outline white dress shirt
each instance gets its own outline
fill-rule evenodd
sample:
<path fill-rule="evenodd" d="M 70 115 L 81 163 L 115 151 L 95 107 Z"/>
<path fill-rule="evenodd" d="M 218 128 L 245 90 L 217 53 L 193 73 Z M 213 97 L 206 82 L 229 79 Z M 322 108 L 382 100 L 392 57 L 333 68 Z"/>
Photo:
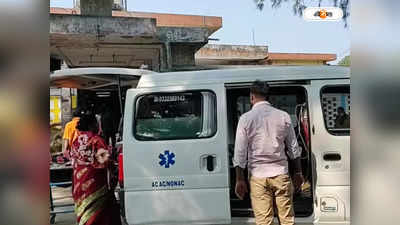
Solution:
<path fill-rule="evenodd" d="M 285 152 L 285 145 L 287 149 L 287 154 L 291 160 L 301 156 L 301 149 L 297 142 L 293 126 L 289 114 L 273 107 L 266 101 L 255 103 L 250 111 L 242 115 L 239 120 L 237 129 L 233 162 L 234 167 L 238 166 L 244 169 L 247 165 L 250 174 L 255 177 L 263 178 L 270 177 L 274 177 L 279 175 L 288 173 L 288 161 Z"/>

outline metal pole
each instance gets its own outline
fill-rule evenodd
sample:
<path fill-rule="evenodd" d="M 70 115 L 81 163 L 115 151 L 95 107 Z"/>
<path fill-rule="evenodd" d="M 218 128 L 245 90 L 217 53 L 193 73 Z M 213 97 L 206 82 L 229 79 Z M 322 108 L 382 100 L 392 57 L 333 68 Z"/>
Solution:
<path fill-rule="evenodd" d="M 121 115 L 120 122 L 118 129 L 118 131 L 121 135 L 121 121 L 122 121 L 124 116 L 123 113 L 123 108 L 122 103 L 123 105 L 122 96 L 121 83 L 121 79 L 119 74 L 118 76 L 118 93 L 119 97 L 120 111 Z"/>
<path fill-rule="evenodd" d="M 121 82 L 120 75 L 118 75 L 118 92 L 119 98 L 120 108 L 120 112 L 122 116 L 123 113 L 122 101 L 122 97 Z"/>
<path fill-rule="evenodd" d="M 120 0 L 121 6 L 121 10 L 123 11 L 127 11 L 127 0 Z"/>
<path fill-rule="evenodd" d="M 253 27 L 252 32 L 253 46 L 257 45 L 256 44 L 255 41 L 255 31 Z"/>

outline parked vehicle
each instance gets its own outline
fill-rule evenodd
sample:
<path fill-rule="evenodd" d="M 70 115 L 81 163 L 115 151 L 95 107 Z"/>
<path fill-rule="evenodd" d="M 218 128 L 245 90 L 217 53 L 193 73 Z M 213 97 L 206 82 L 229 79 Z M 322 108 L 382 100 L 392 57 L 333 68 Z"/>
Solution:
<path fill-rule="evenodd" d="M 271 86 L 271 94 L 268 100 L 276 107 L 288 112 L 291 116 L 302 151 L 303 172 L 309 185 L 304 185 L 302 193 L 294 196 L 296 224 L 350 224 L 350 128 L 336 125 L 337 109 L 341 106 L 350 117 L 350 68 L 331 66 L 272 66 L 247 68 L 164 73 L 160 74 L 149 71 L 119 68 L 82 68 L 57 71 L 50 75 L 51 87 L 78 88 L 78 104 L 111 102 L 110 106 L 118 115 L 119 125 L 118 134 L 123 136 L 116 148 L 124 153 L 119 155 L 119 173 L 121 212 L 128 224 L 253 224 L 254 220 L 249 197 L 242 201 L 234 195 L 235 177 L 232 161 L 236 128 L 239 116 L 250 109 L 249 94 L 249 85 L 256 79 L 269 82 Z"/>
<path fill-rule="evenodd" d="M 335 123 L 338 108 L 342 107 L 347 115 L 350 115 L 350 73 L 348 68 L 332 66 L 271 66 L 272 67 L 177 72 L 145 75 L 141 77 L 136 88 L 129 89 L 126 93 L 123 135 L 123 153 L 120 157 L 120 176 L 122 211 L 128 224 L 238 224 L 255 223 L 249 198 L 242 201 L 234 195 L 235 177 L 232 161 L 236 127 L 240 115 L 250 110 L 249 93 L 249 85 L 256 79 L 269 82 L 271 86 L 270 102 L 276 107 L 288 112 L 291 116 L 302 151 L 303 172 L 310 185 L 303 188 L 303 192 L 294 197 L 296 224 L 350 224 L 350 127 L 338 127 Z"/>

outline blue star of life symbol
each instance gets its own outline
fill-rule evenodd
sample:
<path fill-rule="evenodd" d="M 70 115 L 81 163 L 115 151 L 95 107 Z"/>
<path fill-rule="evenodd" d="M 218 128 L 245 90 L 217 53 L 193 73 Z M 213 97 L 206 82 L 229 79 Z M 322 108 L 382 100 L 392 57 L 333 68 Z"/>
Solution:
<path fill-rule="evenodd" d="M 174 165 L 175 163 L 175 154 L 171 152 L 171 154 L 169 150 L 165 150 L 167 151 L 164 151 L 164 154 L 160 153 L 159 158 L 160 160 L 159 165 L 161 166 L 165 166 L 163 167 L 168 168 L 171 166 L 169 165 Z"/>

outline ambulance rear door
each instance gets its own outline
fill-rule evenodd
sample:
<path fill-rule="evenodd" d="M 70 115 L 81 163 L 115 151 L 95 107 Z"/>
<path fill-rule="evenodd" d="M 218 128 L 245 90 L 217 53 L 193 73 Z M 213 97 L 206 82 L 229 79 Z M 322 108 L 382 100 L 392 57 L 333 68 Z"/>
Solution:
<path fill-rule="evenodd" d="M 124 135 L 124 177 L 125 199 L 125 215 L 129 224 L 229 224 L 231 220 L 230 209 L 227 140 L 226 102 L 225 89 L 223 85 L 191 85 L 168 87 L 132 89 L 128 91 L 125 110 Z"/>

